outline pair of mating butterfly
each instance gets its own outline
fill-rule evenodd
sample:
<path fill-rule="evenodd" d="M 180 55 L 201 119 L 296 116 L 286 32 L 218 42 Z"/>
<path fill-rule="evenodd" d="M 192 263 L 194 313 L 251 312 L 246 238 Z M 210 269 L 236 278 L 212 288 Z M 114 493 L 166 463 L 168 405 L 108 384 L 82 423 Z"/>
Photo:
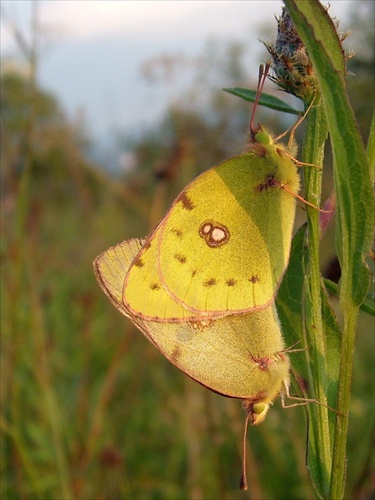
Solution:
<path fill-rule="evenodd" d="M 260 126 L 256 130 L 251 119 L 251 150 L 226 160 L 198 176 L 180 193 L 162 220 L 148 238 L 124 241 L 98 256 L 94 263 L 95 273 L 99 283 L 114 305 L 137 326 L 152 343 L 174 364 L 192 378 L 217 393 L 243 400 L 248 420 L 254 426 L 263 421 L 271 403 L 277 395 L 288 395 L 290 362 L 286 353 L 275 305 L 275 296 L 288 263 L 299 187 L 299 179 L 296 163 L 283 145 L 274 143 L 270 135 Z M 264 73 L 258 88 L 258 99 L 266 77 Z M 242 487 L 246 489 L 246 477 L 244 472 Z"/>

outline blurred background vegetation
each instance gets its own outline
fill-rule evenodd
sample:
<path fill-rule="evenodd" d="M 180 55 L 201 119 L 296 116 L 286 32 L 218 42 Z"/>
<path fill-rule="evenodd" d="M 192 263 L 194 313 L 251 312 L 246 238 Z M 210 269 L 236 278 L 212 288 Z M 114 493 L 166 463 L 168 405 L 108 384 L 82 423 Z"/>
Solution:
<path fill-rule="evenodd" d="M 244 102 L 219 90 L 228 71 L 236 86 L 254 87 L 258 68 L 245 68 L 242 62 L 243 45 L 212 43 L 197 66 L 192 65 L 192 90 L 172 101 L 162 122 L 130 143 L 127 137 L 117 138 L 132 155 L 132 168 L 113 176 L 86 158 L 90 141 L 81 125 L 69 123 L 56 99 L 37 84 L 38 53 L 31 46 L 26 53 L 28 64 L 26 73 L 4 65 L 1 72 L 1 380 L 1 498 L 128 499 L 210 499 L 221 498 L 290 499 L 315 498 L 305 465 L 306 415 L 302 408 L 281 411 L 277 401 L 264 424 L 249 431 L 248 463 L 249 492 L 238 491 L 244 418 L 239 401 L 223 398 L 203 388 L 175 369 L 108 301 L 97 284 L 92 271 L 92 260 L 108 247 L 128 238 L 146 236 L 181 189 L 200 172 L 243 149 L 248 128 L 250 107 Z M 374 323 L 362 312 L 357 344 L 349 441 L 347 498 L 374 498 Z M 348 89 L 366 142 L 374 100 L 374 34 L 370 15 L 361 20 L 361 51 L 349 61 Z M 156 84 L 169 85 L 182 61 L 165 55 L 144 65 L 144 74 Z M 273 112 L 257 117 L 278 132 L 286 129 L 286 123 Z M 322 262 L 327 265 L 333 258 L 333 236 L 329 230 L 323 242 Z M 329 195 L 331 183 L 328 164 L 326 184 Z M 303 222 L 303 210 L 299 210 L 296 226 Z"/>

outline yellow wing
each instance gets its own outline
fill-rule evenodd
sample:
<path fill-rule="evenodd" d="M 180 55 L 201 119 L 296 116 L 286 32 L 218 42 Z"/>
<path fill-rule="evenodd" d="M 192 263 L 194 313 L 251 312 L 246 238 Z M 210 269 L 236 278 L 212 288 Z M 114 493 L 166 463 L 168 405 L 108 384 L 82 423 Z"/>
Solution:
<path fill-rule="evenodd" d="M 273 145 L 262 147 L 262 155 L 253 151 L 227 160 L 200 175 L 183 190 L 133 261 L 126 276 L 123 298 L 124 303 L 133 315 L 157 321 L 183 322 L 189 319 L 215 318 L 237 313 L 250 312 L 263 308 L 273 301 L 288 262 L 295 212 L 295 197 L 281 187 L 286 186 L 297 192 L 299 183 L 296 166 Z"/>

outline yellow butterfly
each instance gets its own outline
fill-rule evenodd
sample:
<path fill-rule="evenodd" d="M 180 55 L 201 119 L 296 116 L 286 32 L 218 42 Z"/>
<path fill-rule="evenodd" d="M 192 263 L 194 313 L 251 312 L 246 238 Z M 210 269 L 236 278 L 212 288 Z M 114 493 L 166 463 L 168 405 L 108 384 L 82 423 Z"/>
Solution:
<path fill-rule="evenodd" d="M 166 214 L 146 240 L 134 239 L 120 243 L 98 256 L 94 263 L 94 270 L 99 283 L 114 305 L 137 326 L 152 343 L 175 365 L 192 378 L 213 391 L 226 396 L 242 399 L 247 415 L 247 422 L 256 425 L 264 420 L 270 405 L 277 395 L 289 395 L 289 379 L 290 361 L 285 349 L 274 300 L 288 263 L 298 194 L 300 184 L 296 163 L 285 146 L 274 141 L 269 133 L 260 126 L 256 130 L 251 123 L 251 142 L 249 151 L 222 162 L 198 176 L 179 194 Z M 242 486 L 246 490 L 246 473 L 243 469 Z"/>

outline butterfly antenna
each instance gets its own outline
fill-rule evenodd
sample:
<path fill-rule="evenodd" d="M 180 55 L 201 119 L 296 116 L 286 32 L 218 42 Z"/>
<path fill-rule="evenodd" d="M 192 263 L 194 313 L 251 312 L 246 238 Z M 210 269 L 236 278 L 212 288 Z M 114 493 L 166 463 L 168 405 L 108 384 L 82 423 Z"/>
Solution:
<path fill-rule="evenodd" d="M 262 63 L 259 67 L 259 71 L 257 89 L 252 112 L 251 116 L 250 127 L 250 136 L 253 140 L 256 132 L 254 124 L 256 110 L 258 106 L 259 102 L 269 71 L 270 67 L 269 62 L 264 66 Z"/>
<path fill-rule="evenodd" d="M 247 459 L 246 461 L 247 453 L 247 434 L 248 424 L 251 413 L 248 413 L 246 417 L 244 429 L 243 442 L 243 450 L 242 465 L 242 469 L 240 483 L 240 489 L 246 491 L 248 488 L 247 478 L 246 465 Z"/>
<path fill-rule="evenodd" d="M 299 340 L 295 342 L 295 343 L 281 351 L 282 353 L 286 353 L 295 352 L 303 351 L 307 350 L 305 348 L 299 349 L 294 349 L 295 346 L 301 343 L 301 341 Z"/>

